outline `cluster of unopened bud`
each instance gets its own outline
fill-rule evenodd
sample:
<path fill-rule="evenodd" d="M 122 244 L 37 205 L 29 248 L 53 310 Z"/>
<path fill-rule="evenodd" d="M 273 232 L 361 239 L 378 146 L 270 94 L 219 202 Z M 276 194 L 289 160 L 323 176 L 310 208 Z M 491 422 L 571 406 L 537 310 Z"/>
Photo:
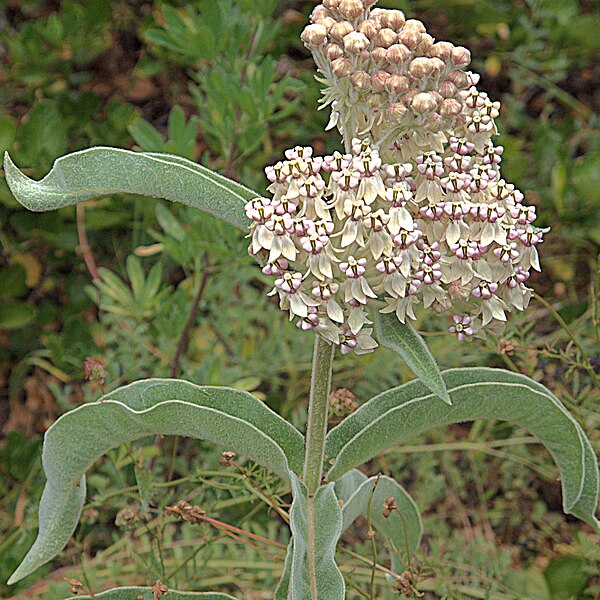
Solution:
<path fill-rule="evenodd" d="M 313 330 L 341 348 L 342 352 L 366 353 L 376 347 L 367 308 L 395 314 L 401 322 L 415 318 L 416 305 L 453 314 L 450 330 L 461 340 L 494 328 L 500 332 L 508 311 L 525 309 L 532 293 L 525 285 L 531 269 L 540 270 L 537 249 L 544 232 L 533 225 L 536 209 L 525 204 L 523 194 L 499 175 L 503 148 L 491 142 L 500 105 L 475 87 L 479 76 L 462 70 L 469 62 L 468 50 L 434 40 L 419 21 L 406 20 L 401 11 L 373 9 L 373 0 L 328 0 L 316 8 L 302 38 L 314 55 L 325 85 L 325 101 L 332 105 L 332 121 L 341 131 L 346 151 L 322 157 L 315 156 L 311 148 L 297 147 L 286 151 L 285 159 L 265 169 L 272 198 L 257 198 L 245 205 L 253 233 L 250 251 L 264 263 L 263 272 L 275 278 L 272 294 L 279 297 L 280 305 L 303 330 Z"/>
<path fill-rule="evenodd" d="M 203 518 L 207 512 L 196 505 L 193 506 L 184 500 L 179 500 L 175 506 L 166 506 L 165 511 L 167 515 L 176 517 L 193 524 L 197 524 L 203 521 Z"/>
<path fill-rule="evenodd" d="M 326 2 L 316 7 L 311 16 L 312 23 L 306 27 L 301 36 L 306 46 L 311 50 L 321 75 L 320 81 L 325 84 L 323 106 L 332 105 L 331 127 L 337 125 L 345 138 L 367 135 L 379 143 L 398 143 L 404 154 L 413 152 L 415 147 L 434 146 L 439 133 L 452 128 L 459 121 L 464 122 L 464 92 L 477 82 L 463 70 L 472 59 L 467 49 L 444 41 L 437 41 L 429 34 L 421 21 L 409 19 L 399 10 L 371 9 L 375 1 L 343 0 Z"/>

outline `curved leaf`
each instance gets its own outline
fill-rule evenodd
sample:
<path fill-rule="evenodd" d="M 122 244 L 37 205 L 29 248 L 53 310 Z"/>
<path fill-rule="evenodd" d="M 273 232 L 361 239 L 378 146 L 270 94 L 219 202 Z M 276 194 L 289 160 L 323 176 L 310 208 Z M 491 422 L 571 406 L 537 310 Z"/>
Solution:
<path fill-rule="evenodd" d="M 357 469 L 352 469 L 344 474 L 344 475 L 335 481 L 335 487 L 334 487 L 336 495 L 341 502 L 343 506 L 362 484 L 369 479 L 368 476 Z"/>
<path fill-rule="evenodd" d="M 99 600 L 154 600 L 155 598 L 150 587 L 122 587 L 95 594 L 95 598 Z M 182 592 L 174 590 L 170 590 L 164 596 L 165 600 L 236 600 L 236 598 L 226 594 L 210 592 Z M 70 597 L 68 600 L 93 600 L 91 596 L 78 596 Z"/>
<path fill-rule="evenodd" d="M 336 547 L 342 528 L 341 508 L 334 492 L 334 483 L 319 488 L 313 498 L 308 497 L 306 486 L 293 474 L 291 474 L 293 499 L 290 515 L 290 526 L 292 535 L 282 578 L 275 594 L 275 600 L 307 600 L 313 597 L 311 590 L 309 543 L 309 528 L 312 528 L 314 539 L 314 551 L 316 596 L 317 600 L 343 600 L 345 596 L 345 585 L 344 580 L 335 562 Z"/>
<path fill-rule="evenodd" d="M 599 523 L 594 514 L 597 507 L 599 474 L 595 454 L 581 427 L 556 398 L 542 385 L 524 376 L 498 369 L 474 368 L 447 370 L 443 375 L 454 405 L 450 407 L 439 402 L 420 381 L 416 381 L 382 393 L 369 401 L 330 432 L 326 442 L 326 454 L 332 458 L 333 466 L 327 475 L 333 481 L 352 468 L 363 463 L 391 446 L 434 427 L 478 419 L 498 419 L 512 422 L 528 430 L 543 443 L 559 466 L 562 482 L 564 511 L 580 518 L 600 530 Z"/>
<path fill-rule="evenodd" d="M 410 556 L 414 554 L 420 545 L 423 528 L 420 512 L 415 502 L 405 489 L 392 478 L 385 476 L 378 477 L 374 476 L 363 481 L 345 503 L 342 509 L 343 524 L 342 531 L 347 530 L 359 516 L 367 516 L 369 502 L 372 493 L 370 516 L 376 530 L 381 534 L 389 538 L 393 546 L 391 554 L 391 565 L 393 571 L 400 573 L 404 571 L 403 563 L 399 558 L 398 553 L 408 549 Z M 394 497 L 398 508 L 387 519 L 383 515 L 383 506 L 385 498 Z M 373 485 L 378 483 L 373 491 Z"/>
<path fill-rule="evenodd" d="M 394 314 L 375 313 L 374 320 L 378 339 L 381 344 L 397 352 L 403 359 L 414 374 L 435 394 L 447 404 L 452 404 L 444 381 L 434 358 L 422 337 L 409 322 L 401 323 Z"/>
<path fill-rule="evenodd" d="M 50 172 L 40 181 L 31 180 L 16 167 L 7 152 L 4 161 L 5 177 L 14 196 L 23 206 L 33 211 L 49 211 L 102 195 L 117 193 L 130 193 L 168 199 L 198 208 L 243 230 L 247 229 L 249 222 L 244 211 L 244 203 L 260 195 L 244 186 L 191 161 L 167 154 L 135 152 L 118 148 L 96 147 L 63 156 L 56 160 Z"/>
<path fill-rule="evenodd" d="M 39 532 L 35 543 L 9 581 L 15 583 L 58 554 L 75 530 L 85 498 L 85 472 L 99 457 L 120 444 L 155 434 L 176 435 L 211 441 L 228 450 L 233 450 L 267 467 L 285 479 L 290 479 L 288 458 L 296 468 L 301 467 L 304 450 L 302 436 L 297 430 L 248 393 L 228 388 L 204 387 L 177 380 L 146 380 L 118 389 L 92 404 L 84 405 L 60 417 L 46 432 L 42 460 L 47 480 L 39 507 Z"/>

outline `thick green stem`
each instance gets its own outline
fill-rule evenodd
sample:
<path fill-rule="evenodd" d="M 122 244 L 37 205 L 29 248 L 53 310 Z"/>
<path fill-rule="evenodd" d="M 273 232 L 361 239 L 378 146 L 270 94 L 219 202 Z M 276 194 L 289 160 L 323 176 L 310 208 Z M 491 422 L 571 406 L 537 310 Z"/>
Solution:
<path fill-rule="evenodd" d="M 327 431 L 327 421 L 334 346 L 316 334 L 312 371 L 306 443 L 306 454 L 303 477 L 309 496 L 314 496 L 321 482 L 323 465 L 325 438 Z"/>

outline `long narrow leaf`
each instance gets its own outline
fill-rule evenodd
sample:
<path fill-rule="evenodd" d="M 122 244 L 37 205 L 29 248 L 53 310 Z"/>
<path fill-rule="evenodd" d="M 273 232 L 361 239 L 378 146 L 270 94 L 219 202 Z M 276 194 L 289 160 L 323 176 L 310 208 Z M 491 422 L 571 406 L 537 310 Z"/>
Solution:
<path fill-rule="evenodd" d="M 276 600 L 307 600 L 314 597 L 320 600 L 345 600 L 345 586 L 343 578 L 335 562 L 335 554 L 337 542 L 341 533 L 342 523 L 341 510 L 334 489 L 333 483 L 319 488 L 313 499 L 308 497 L 306 487 L 292 474 L 292 490 L 294 498 L 290 515 L 290 526 L 292 535 L 282 579 L 275 594 Z M 311 585 L 315 585 L 316 597 L 311 590 L 310 561 L 315 560 L 315 579 Z M 314 536 L 314 557 L 310 557 L 309 528 Z"/>
<path fill-rule="evenodd" d="M 368 402 L 329 433 L 326 444 L 326 454 L 331 457 L 332 467 L 328 475 L 329 479 L 335 480 L 352 468 L 365 462 L 388 448 L 434 427 L 478 419 L 498 419 L 512 422 L 528 430 L 546 446 L 560 469 L 563 493 L 563 505 L 565 512 L 573 514 L 600 530 L 599 523 L 594 514 L 597 507 L 599 478 L 597 462 L 592 448 L 581 427 L 556 398 L 542 385 L 524 376 L 497 369 L 475 368 L 450 370 L 442 373 L 453 402 L 452 407 L 440 403 L 421 382 L 415 381 L 380 394 Z"/>
<path fill-rule="evenodd" d="M 397 352 L 403 359 L 414 374 L 435 394 L 447 404 L 451 404 L 451 400 L 436 362 L 424 340 L 409 322 L 401 323 L 394 314 L 377 313 L 374 317 L 374 321 L 379 342 L 383 345 Z"/>
<path fill-rule="evenodd" d="M 290 463 L 297 468 L 302 464 L 303 438 L 297 430 L 248 393 L 227 388 L 203 387 L 176 380 L 147 380 L 121 388 L 102 398 L 96 403 L 84 405 L 60 417 L 46 432 L 42 460 L 47 479 L 39 509 L 39 532 L 35 543 L 9 581 L 15 583 L 58 554 L 75 530 L 85 499 L 85 471 L 103 454 L 123 443 L 156 434 L 185 436 L 214 442 L 224 449 L 237 452 L 270 469 L 285 479 L 290 479 Z"/>
<path fill-rule="evenodd" d="M 198 208 L 245 231 L 249 223 L 244 210 L 244 203 L 259 194 L 200 165 L 177 156 L 157 153 L 145 153 L 107 147 L 96 147 L 63 156 L 56 160 L 50 172 L 41 181 L 34 181 L 23 174 L 14 164 L 6 152 L 4 163 L 6 180 L 16 199 L 24 206 L 33 211 L 48 211 L 107 194 L 124 193 L 138 194 L 175 201 Z"/>

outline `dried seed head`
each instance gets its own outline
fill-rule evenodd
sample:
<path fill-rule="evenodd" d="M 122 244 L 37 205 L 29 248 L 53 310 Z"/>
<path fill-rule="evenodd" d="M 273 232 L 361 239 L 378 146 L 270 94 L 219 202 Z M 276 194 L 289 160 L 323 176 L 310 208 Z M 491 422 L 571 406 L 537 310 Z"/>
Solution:
<path fill-rule="evenodd" d="M 384 500 L 383 507 L 383 514 L 384 518 L 389 518 L 391 512 L 398 509 L 396 501 L 394 497 L 389 497 Z"/>
<path fill-rule="evenodd" d="M 228 451 L 223 451 L 219 463 L 220 465 L 228 467 L 233 466 L 233 462 L 236 458 L 236 454 L 234 452 Z"/>
<path fill-rule="evenodd" d="M 391 29 L 398 33 L 405 23 L 405 16 L 403 12 L 399 10 L 385 10 L 381 17 L 381 23 L 383 27 Z"/>
<path fill-rule="evenodd" d="M 321 24 L 312 24 L 307 26 L 304 30 L 301 35 L 301 40 L 308 46 L 321 46 L 326 42 L 327 38 L 327 30 L 325 26 Z"/>
<path fill-rule="evenodd" d="M 335 75 L 340 78 L 346 77 L 350 75 L 353 70 L 352 63 L 348 59 L 344 58 L 338 58 L 332 62 L 332 69 Z"/>
<path fill-rule="evenodd" d="M 359 32 L 352 32 L 343 37 L 344 51 L 352 55 L 358 55 L 369 46 L 369 39 L 363 34 Z"/>
<path fill-rule="evenodd" d="M 83 583 L 75 579 L 71 579 L 66 577 L 64 579 L 71 587 L 71 593 L 75 595 L 79 594 L 84 588 Z"/>
<path fill-rule="evenodd" d="M 346 18 L 351 19 L 355 19 L 361 15 L 365 9 L 362 0 L 342 0 L 338 8 L 340 14 Z"/>
<path fill-rule="evenodd" d="M 336 22 L 332 27 L 329 34 L 332 39 L 336 41 L 341 42 L 345 36 L 353 32 L 354 30 L 351 23 L 347 21 Z"/>
<path fill-rule="evenodd" d="M 398 36 L 396 32 L 392 29 L 388 28 L 382 28 L 376 35 L 373 40 L 375 46 L 379 47 L 388 48 L 396 43 Z"/>
<path fill-rule="evenodd" d="M 158 600 L 169 592 L 169 588 L 158 579 L 151 588 L 153 595 L 153 600 Z"/>
<path fill-rule="evenodd" d="M 417 113 L 422 114 L 433 111 L 437 108 L 437 103 L 432 93 L 428 92 L 422 92 L 415 95 L 412 101 L 412 107 Z"/>

